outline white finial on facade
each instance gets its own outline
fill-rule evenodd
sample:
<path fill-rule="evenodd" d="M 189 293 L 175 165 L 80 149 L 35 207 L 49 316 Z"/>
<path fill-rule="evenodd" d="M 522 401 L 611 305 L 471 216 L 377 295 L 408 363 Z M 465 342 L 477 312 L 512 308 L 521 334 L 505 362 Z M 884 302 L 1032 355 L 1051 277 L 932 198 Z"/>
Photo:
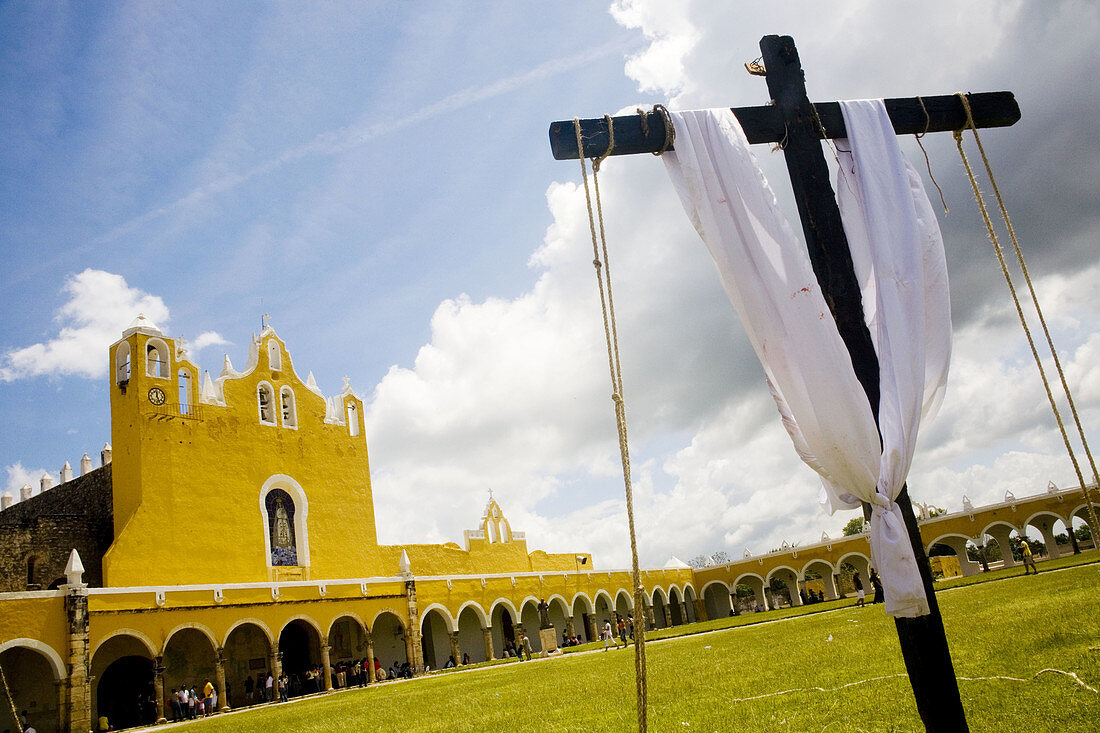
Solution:
<path fill-rule="evenodd" d="M 967 495 L 963 495 L 962 502 L 964 511 L 969 512 L 973 512 L 974 507 L 971 501 Z"/>
<path fill-rule="evenodd" d="M 823 531 L 821 537 L 821 541 L 825 542 L 829 542 L 830 538 L 827 533 Z"/>
<path fill-rule="evenodd" d="M 14 496 L 8 492 L 4 492 L 0 497 L 0 511 L 5 510 L 12 506 L 14 502 Z"/>
<path fill-rule="evenodd" d="M 40 480 L 40 487 L 43 492 L 47 490 L 53 486 L 53 481 L 52 477 L 48 473 L 44 473 Z"/>
<path fill-rule="evenodd" d="M 342 394 L 347 394 L 351 393 L 350 378 L 347 376 L 343 376 L 342 379 L 343 383 L 343 387 Z"/>
<path fill-rule="evenodd" d="M 1059 489 L 1053 481 L 1049 481 L 1048 485 L 1047 490 L 1049 494 L 1054 494 L 1058 493 Z"/>
<path fill-rule="evenodd" d="M 217 395 L 215 386 L 207 369 L 204 375 L 204 379 L 200 399 L 202 403 L 212 404 L 217 402 Z"/>
<path fill-rule="evenodd" d="M 407 551 L 403 549 L 400 557 L 399 564 L 400 573 L 404 576 L 411 576 L 411 563 Z"/>
<path fill-rule="evenodd" d="M 64 571 L 69 586 L 78 587 L 82 585 L 82 575 L 85 570 L 78 553 L 75 547 L 71 552 Z"/>
<path fill-rule="evenodd" d="M 753 556 L 751 552 L 747 547 L 744 551 L 743 556 L 745 558 L 749 558 Z"/>
<path fill-rule="evenodd" d="M 33 494 L 33 489 L 31 485 L 27 484 L 22 486 L 20 490 L 20 501 L 25 501 L 30 498 Z"/>
<path fill-rule="evenodd" d="M 80 474 L 83 476 L 90 472 L 92 469 L 91 459 L 87 453 L 84 453 L 81 459 L 80 464 Z"/>
<path fill-rule="evenodd" d="M 101 465 L 104 466 L 111 463 L 112 457 L 112 448 L 110 443 L 106 443 L 101 451 Z"/>
<path fill-rule="evenodd" d="M 225 353 L 223 363 L 223 368 L 220 377 L 229 377 L 234 376 L 237 374 L 235 369 L 233 367 L 229 355 Z"/>
<path fill-rule="evenodd" d="M 262 329 L 265 330 L 270 328 L 270 318 L 269 314 L 265 313 L 261 316 L 262 324 Z"/>
<path fill-rule="evenodd" d="M 60 472 L 60 482 L 65 483 L 72 480 L 72 470 L 71 466 L 67 460 L 63 466 Z"/>
<path fill-rule="evenodd" d="M 490 486 L 490 488 L 488 488 L 489 500 L 491 503 L 493 500 L 493 491 Z"/>

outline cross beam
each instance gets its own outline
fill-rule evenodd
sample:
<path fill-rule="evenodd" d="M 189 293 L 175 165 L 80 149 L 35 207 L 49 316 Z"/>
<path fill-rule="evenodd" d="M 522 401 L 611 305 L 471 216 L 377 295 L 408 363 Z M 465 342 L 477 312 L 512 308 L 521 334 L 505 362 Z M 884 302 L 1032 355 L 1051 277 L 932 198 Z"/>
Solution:
<path fill-rule="evenodd" d="M 966 114 L 956 95 L 884 99 L 885 106 L 897 134 L 952 131 L 966 127 Z M 615 146 L 611 155 L 655 153 L 661 149 L 665 138 L 665 118 L 653 111 L 644 113 L 646 122 L 643 129 L 641 114 L 612 117 L 615 135 Z M 777 143 L 782 140 L 786 131 L 782 112 L 774 105 L 731 108 L 751 144 Z M 1011 91 L 968 94 L 976 127 L 983 128 L 1010 126 L 1020 119 L 1020 109 Z M 551 122 L 549 134 L 553 157 L 558 160 L 576 160 L 578 156 L 573 120 Z M 608 127 L 605 118 L 580 120 L 585 158 L 597 157 L 607 150 L 609 139 Z M 847 137 L 846 130 L 839 104 L 835 102 L 813 102 L 825 134 L 816 128 L 812 134 L 819 139 Z"/>
<path fill-rule="evenodd" d="M 806 93 L 804 75 L 792 37 L 765 36 L 760 43 L 772 103 L 767 106 L 732 108 L 750 143 L 783 142 L 783 149 L 812 265 L 877 421 L 879 398 L 878 360 L 864 319 L 862 300 L 820 140 L 847 136 L 838 102 L 811 103 Z M 895 619 L 899 641 L 920 717 L 928 731 L 968 731 L 967 724 L 934 590 L 929 564 L 906 487 L 896 500 L 902 512 L 930 605 L 930 615 L 913 619 Z M 885 100 L 888 113 L 897 134 L 914 134 L 962 129 L 968 123 L 961 102 L 952 95 Z M 611 155 L 658 152 L 665 143 L 665 119 L 658 113 L 639 115 L 613 118 L 615 142 Z M 583 151 L 579 151 L 572 121 L 555 122 L 550 125 L 551 147 L 556 160 L 605 155 L 609 144 L 609 130 L 605 119 L 581 120 Z M 1010 126 L 1020 119 L 1020 110 L 1011 91 L 968 95 L 976 127 Z"/>

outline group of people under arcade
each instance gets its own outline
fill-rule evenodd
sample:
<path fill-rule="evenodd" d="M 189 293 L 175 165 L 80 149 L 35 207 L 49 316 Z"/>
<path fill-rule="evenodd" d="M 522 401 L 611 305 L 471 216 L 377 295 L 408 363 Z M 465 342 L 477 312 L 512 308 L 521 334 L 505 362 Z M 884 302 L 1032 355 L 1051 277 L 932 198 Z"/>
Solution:
<path fill-rule="evenodd" d="M 195 684 L 173 687 L 167 697 L 167 707 L 171 712 L 171 721 L 190 720 L 211 715 L 217 712 L 218 692 L 214 685 L 208 680 L 201 688 L 200 695 Z"/>
<path fill-rule="evenodd" d="M 628 639 L 633 642 L 634 636 L 634 620 L 632 614 L 624 617 L 616 612 L 614 626 L 610 618 L 605 621 L 600 636 L 604 643 L 604 652 L 613 645 L 617 648 L 625 648 L 628 644 Z"/>

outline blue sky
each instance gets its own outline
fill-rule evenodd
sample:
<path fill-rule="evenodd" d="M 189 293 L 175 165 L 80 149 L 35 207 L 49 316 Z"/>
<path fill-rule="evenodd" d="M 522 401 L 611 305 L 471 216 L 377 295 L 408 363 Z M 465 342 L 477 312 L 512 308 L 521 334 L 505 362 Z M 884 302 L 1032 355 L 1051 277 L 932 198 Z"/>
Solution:
<path fill-rule="evenodd" d="M 977 4 L 843 2 L 824 10 L 799 4 L 609 2 L 223 3 L 6 4 L 0 7 L 0 187 L 0 314 L 0 478 L 10 490 L 110 441 L 105 349 L 142 306 L 160 314 L 164 330 L 200 346 L 198 361 L 216 376 L 226 352 L 239 366 L 265 311 L 303 372 L 312 370 L 326 395 L 339 391 L 344 374 L 368 403 L 368 439 L 382 541 L 455 541 L 476 522 L 490 487 L 534 549 L 593 549 L 605 564 L 625 564 L 625 528 L 614 438 L 576 164 L 552 161 L 545 134 L 550 121 L 666 102 L 681 108 L 765 103 L 764 82 L 741 71 L 766 32 L 796 36 L 813 99 L 1013 89 L 1025 112 L 1021 124 L 986 136 L 1089 428 L 1100 409 L 1095 248 L 1098 107 L 1093 88 L 1100 13 L 1085 2 Z M 607 163 L 605 193 L 619 292 L 644 561 L 809 542 L 847 522 L 817 510 L 815 477 L 796 460 L 763 393 L 758 366 L 657 161 L 647 156 Z M 925 143 L 952 211 L 942 218 L 950 265 L 957 354 L 943 414 L 928 430 L 910 480 L 916 498 L 958 508 L 964 492 L 978 503 L 1074 481 L 947 135 Z M 757 151 L 782 201 L 789 201 L 781 160 L 764 148 Z M 1035 62 L 1056 48 L 1058 74 Z"/>

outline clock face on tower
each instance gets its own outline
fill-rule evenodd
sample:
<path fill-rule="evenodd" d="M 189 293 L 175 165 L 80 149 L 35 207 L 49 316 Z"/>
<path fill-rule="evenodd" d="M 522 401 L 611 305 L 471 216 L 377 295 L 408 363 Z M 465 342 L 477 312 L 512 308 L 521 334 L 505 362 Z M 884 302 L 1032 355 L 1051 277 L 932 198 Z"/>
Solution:
<path fill-rule="evenodd" d="M 166 399 L 165 391 L 158 387 L 152 387 L 148 393 L 148 398 L 151 403 L 158 406 L 164 404 Z"/>

